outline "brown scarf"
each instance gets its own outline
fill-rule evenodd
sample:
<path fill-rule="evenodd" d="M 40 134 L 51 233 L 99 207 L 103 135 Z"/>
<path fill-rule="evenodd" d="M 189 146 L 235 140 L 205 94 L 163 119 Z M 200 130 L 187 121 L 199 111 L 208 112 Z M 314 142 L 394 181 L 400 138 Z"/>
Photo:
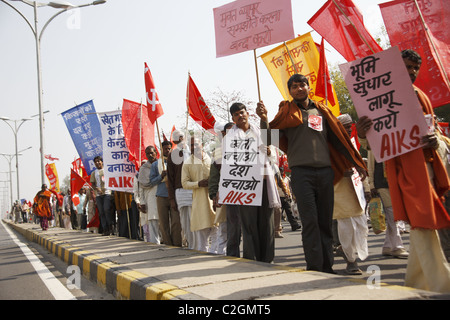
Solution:
<path fill-rule="evenodd" d="M 331 163 L 335 174 L 334 182 L 335 184 L 343 177 L 344 173 L 356 165 L 367 170 L 366 166 L 360 154 L 354 147 L 346 131 L 343 126 L 326 106 L 319 102 L 313 101 L 318 109 L 325 118 L 331 130 L 338 138 L 348 151 L 352 159 L 352 162 L 350 161 L 333 147 L 330 143 L 328 143 L 330 152 Z M 275 129 L 282 129 L 295 127 L 303 123 L 302 114 L 297 104 L 293 101 L 282 101 L 280 104 L 278 113 L 275 117 L 269 124 L 270 128 Z M 284 135 L 280 140 L 280 149 L 286 153 L 288 149 L 288 141 Z"/>

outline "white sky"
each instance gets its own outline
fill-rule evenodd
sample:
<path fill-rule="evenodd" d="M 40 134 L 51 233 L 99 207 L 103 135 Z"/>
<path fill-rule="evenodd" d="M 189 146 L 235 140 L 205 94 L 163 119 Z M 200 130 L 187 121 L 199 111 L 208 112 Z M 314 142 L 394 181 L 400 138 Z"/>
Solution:
<path fill-rule="evenodd" d="M 98 112 L 120 109 L 124 98 L 138 102 L 145 101 L 144 62 L 148 63 L 165 114 L 158 119 L 160 130 L 169 133 L 173 125 L 180 126 L 186 122 L 184 117 L 187 79 L 188 71 L 205 99 L 218 88 L 225 92 L 240 91 L 248 98 L 256 102 L 258 98 L 255 64 L 252 51 L 216 59 L 213 8 L 232 2 L 228 0 L 179 0 L 165 1 L 143 0 L 109 0 L 106 4 L 87 7 L 60 15 L 51 22 L 42 37 L 41 50 L 43 97 L 43 110 L 50 112 L 45 114 L 44 144 L 45 153 L 61 159 L 55 162 L 60 180 L 69 175 L 72 162 L 78 155 L 60 113 L 92 99 Z M 37 73 L 34 36 L 23 18 L 4 3 L 0 2 L 0 116 L 17 120 L 38 114 Z M 31 201 L 41 186 L 39 143 L 39 122 L 36 116 L 32 121 L 25 122 L 18 132 L 18 151 L 31 147 L 19 157 L 20 197 Z M 327 0 L 292 0 L 293 21 L 295 34 L 303 34 L 313 30 L 306 22 Z M 258 66 L 261 96 L 269 110 L 269 118 L 273 117 L 282 98 L 262 61 L 258 58 Z M 353 0 L 363 14 L 367 29 L 375 37 L 383 24 L 378 4 L 389 0 Z M 0 155 L 0 209 L 3 213 L 9 202 L 9 171 L 8 161 Z M 0 121 L 0 153 L 15 154 L 14 133 L 4 122 Z M 8 1 L 17 8 L 34 24 L 33 8 L 19 1 Z M 38 8 L 39 28 L 58 10 L 50 7 Z M 326 43 L 328 64 L 345 63 L 343 58 Z M 14 201 L 17 197 L 15 158 L 11 162 Z M 261 55 L 277 45 L 257 49 L 257 55 Z M 91 0 L 70 0 L 75 5 L 87 3 Z M 315 32 L 311 32 L 315 41 L 320 42 L 321 37 Z"/>

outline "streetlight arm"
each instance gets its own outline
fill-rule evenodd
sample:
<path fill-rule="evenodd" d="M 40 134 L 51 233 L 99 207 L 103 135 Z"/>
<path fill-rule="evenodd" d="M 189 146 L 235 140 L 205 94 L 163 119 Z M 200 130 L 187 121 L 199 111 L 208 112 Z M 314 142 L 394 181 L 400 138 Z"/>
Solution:
<path fill-rule="evenodd" d="M 45 24 L 41 30 L 39 37 L 39 42 L 40 42 L 44 31 L 45 31 L 46 28 L 52 20 L 62 13 L 67 11 L 71 9 L 74 9 L 72 8 L 66 8 L 68 9 L 64 9 L 58 12 L 49 19 Z"/>
<path fill-rule="evenodd" d="M 7 120 L 3 119 L 0 120 L 2 120 L 11 128 L 14 133 L 15 133 L 15 130 Z"/>
<path fill-rule="evenodd" d="M 4 3 L 10 7 L 18 13 L 26 22 L 31 29 L 32 31 L 35 36 L 37 35 L 37 30 L 35 30 L 30 22 L 19 10 L 9 3 L 4 0 L 0 0 L 0 1 Z"/>

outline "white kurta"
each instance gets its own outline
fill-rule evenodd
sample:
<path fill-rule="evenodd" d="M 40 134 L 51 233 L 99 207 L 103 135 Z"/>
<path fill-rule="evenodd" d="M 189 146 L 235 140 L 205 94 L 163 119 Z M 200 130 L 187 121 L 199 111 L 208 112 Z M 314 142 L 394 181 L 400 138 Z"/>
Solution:
<path fill-rule="evenodd" d="M 215 214 L 212 206 L 212 202 L 209 198 L 208 187 L 199 187 L 198 182 L 209 177 L 211 160 L 210 160 L 209 156 L 204 153 L 202 159 L 195 158 L 193 154 L 184 162 L 182 170 L 182 176 L 181 180 L 183 188 L 193 190 L 193 196 L 190 227 L 192 232 L 213 227 L 215 219 Z"/>
<path fill-rule="evenodd" d="M 335 196 L 333 218 L 338 220 L 338 236 L 344 252 L 347 258 L 350 262 L 354 262 L 358 256 L 362 260 L 366 259 L 368 255 L 368 248 L 367 241 L 368 231 L 365 212 L 361 207 L 352 182 L 351 177 L 344 177 L 334 186 Z"/>

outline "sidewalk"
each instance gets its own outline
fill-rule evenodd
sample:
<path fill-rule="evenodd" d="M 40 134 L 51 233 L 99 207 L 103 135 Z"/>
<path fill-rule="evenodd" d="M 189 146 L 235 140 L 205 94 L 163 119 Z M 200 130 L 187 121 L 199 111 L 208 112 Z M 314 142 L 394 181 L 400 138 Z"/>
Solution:
<path fill-rule="evenodd" d="M 84 275 L 92 281 L 105 288 L 119 299 L 146 300 L 364 300 L 433 300 L 450 299 L 450 295 L 436 293 L 399 286 L 386 285 L 375 280 L 371 283 L 345 276 L 310 271 L 273 264 L 262 263 L 244 259 L 221 256 L 181 248 L 158 245 L 112 236 L 104 236 L 73 230 L 53 228 L 43 232 L 37 224 L 14 224 L 4 219 L 6 224 L 25 236 L 28 240 L 38 243 L 70 265 L 78 265 Z"/>

